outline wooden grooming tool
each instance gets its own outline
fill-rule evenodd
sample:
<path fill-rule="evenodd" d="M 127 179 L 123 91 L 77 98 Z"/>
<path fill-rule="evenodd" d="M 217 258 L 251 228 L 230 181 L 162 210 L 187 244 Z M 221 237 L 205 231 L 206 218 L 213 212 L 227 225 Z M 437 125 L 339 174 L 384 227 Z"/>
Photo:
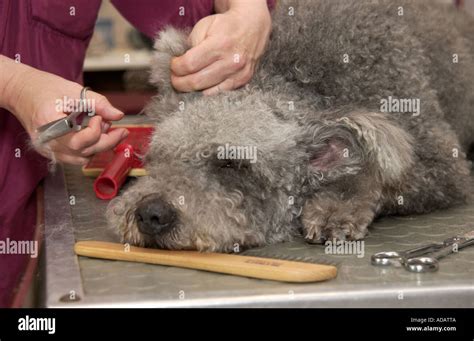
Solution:
<path fill-rule="evenodd" d="M 268 258 L 245 256 L 234 254 L 208 253 L 193 251 L 175 251 L 136 247 L 122 244 L 98 241 L 80 241 L 75 244 L 75 251 L 77 255 L 105 259 L 147 263 L 161 265 L 180 267 L 254 278 L 287 282 L 297 282 L 302 283 L 323 281 L 335 278 L 338 270 L 335 266 L 283 260 Z"/>

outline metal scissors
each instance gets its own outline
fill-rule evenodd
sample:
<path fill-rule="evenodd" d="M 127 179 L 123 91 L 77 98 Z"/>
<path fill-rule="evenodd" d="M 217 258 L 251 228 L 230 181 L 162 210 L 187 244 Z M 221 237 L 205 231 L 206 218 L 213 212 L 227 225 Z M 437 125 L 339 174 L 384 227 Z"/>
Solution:
<path fill-rule="evenodd" d="M 406 270 L 419 273 L 424 272 L 436 272 L 439 268 L 439 260 L 468 246 L 474 245 L 474 230 L 461 236 L 457 236 L 447 239 L 440 243 L 434 243 L 411 249 L 402 251 L 394 251 L 380 252 L 372 255 L 371 260 L 372 265 L 379 265 L 384 266 L 388 265 L 403 266 Z"/>
<path fill-rule="evenodd" d="M 73 131 L 77 131 L 81 130 L 85 125 L 86 127 L 90 118 L 95 115 L 95 112 L 83 111 L 75 111 L 65 117 L 58 119 L 49 123 L 39 127 L 37 130 L 38 134 L 39 132 L 38 141 L 41 145 L 52 140 L 65 135 Z M 86 108 L 86 93 L 90 88 L 85 86 L 81 91 L 80 96 L 80 100 L 84 108 Z"/>

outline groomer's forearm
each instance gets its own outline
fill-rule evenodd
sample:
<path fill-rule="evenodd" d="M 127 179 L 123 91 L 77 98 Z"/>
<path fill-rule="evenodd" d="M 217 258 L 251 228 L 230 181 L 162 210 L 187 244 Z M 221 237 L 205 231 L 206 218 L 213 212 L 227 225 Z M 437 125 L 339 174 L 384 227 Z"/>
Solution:
<path fill-rule="evenodd" d="M 21 86 L 18 80 L 23 78 L 24 75 L 32 69 L 32 68 L 26 65 L 19 63 L 17 63 L 11 59 L 0 54 L 0 108 L 4 108 L 10 111 L 15 114 L 14 109 L 13 111 L 15 101 L 17 101 L 20 93 L 21 92 L 19 88 Z"/>
<path fill-rule="evenodd" d="M 259 7 L 266 6 L 263 8 L 267 8 L 267 0 L 215 0 L 214 3 L 214 8 L 217 14 L 218 13 L 222 13 L 226 12 L 230 9 L 232 8 L 243 7 L 247 7 L 251 6 L 255 8 L 255 7 Z"/>

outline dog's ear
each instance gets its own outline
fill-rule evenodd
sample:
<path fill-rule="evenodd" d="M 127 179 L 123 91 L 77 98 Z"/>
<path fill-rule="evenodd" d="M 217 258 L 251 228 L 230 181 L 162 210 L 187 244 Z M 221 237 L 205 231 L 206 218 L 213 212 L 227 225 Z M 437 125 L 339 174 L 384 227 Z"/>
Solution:
<path fill-rule="evenodd" d="M 333 169 L 342 165 L 344 160 L 345 154 L 348 154 L 348 150 L 347 145 L 344 141 L 335 137 L 328 140 L 329 141 L 324 141 L 322 145 L 318 145 L 318 147 L 312 146 L 310 154 L 310 165 L 311 169 L 316 171 L 323 172 L 327 172 Z"/>
<path fill-rule="evenodd" d="M 158 33 L 154 45 L 155 51 L 152 58 L 151 65 L 150 83 L 156 86 L 158 89 L 159 94 L 164 95 L 169 92 L 174 92 L 170 79 L 171 73 L 170 65 L 172 57 L 180 56 L 184 54 L 190 47 L 188 43 L 188 39 L 189 31 L 179 30 L 172 27 L 167 27 Z"/>
<path fill-rule="evenodd" d="M 330 182 L 336 180 L 344 175 L 356 174 L 361 170 L 363 157 L 362 147 L 353 132 L 342 124 L 335 122 L 316 122 L 309 127 L 305 138 L 309 165 L 308 168 L 311 175 L 315 177 L 318 182 Z"/>
<path fill-rule="evenodd" d="M 330 182 L 343 176 L 357 174 L 362 170 L 376 173 L 384 183 L 396 183 L 408 167 L 412 166 L 413 158 L 412 137 L 401 127 L 384 114 L 362 111 L 349 113 L 339 118 L 334 113 L 334 119 L 314 122 L 309 126 L 305 137 L 308 154 L 309 170 L 322 181 Z"/>
<path fill-rule="evenodd" d="M 159 32 L 155 40 L 154 46 L 155 50 L 151 62 L 151 70 L 149 80 L 151 84 L 157 87 L 158 93 L 153 99 L 151 103 L 145 109 L 146 114 L 152 118 L 159 118 L 169 113 L 178 109 L 180 99 L 180 95 L 173 88 L 171 82 L 171 58 L 183 55 L 190 47 L 188 40 L 189 30 L 181 30 L 171 27 L 167 27 Z"/>

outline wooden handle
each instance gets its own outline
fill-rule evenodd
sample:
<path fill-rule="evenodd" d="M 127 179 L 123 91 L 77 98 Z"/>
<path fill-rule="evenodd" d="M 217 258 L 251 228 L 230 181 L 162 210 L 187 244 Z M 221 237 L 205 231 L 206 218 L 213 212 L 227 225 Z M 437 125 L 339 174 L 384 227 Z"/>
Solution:
<path fill-rule="evenodd" d="M 333 266 L 255 257 L 228 254 L 212 253 L 203 253 L 195 251 L 172 251 L 135 247 L 122 244 L 97 241 L 80 241 L 75 244 L 75 251 L 77 255 L 98 258 L 147 263 L 209 271 L 247 277 L 288 282 L 316 282 L 334 278 L 337 274 L 337 268 Z"/>

